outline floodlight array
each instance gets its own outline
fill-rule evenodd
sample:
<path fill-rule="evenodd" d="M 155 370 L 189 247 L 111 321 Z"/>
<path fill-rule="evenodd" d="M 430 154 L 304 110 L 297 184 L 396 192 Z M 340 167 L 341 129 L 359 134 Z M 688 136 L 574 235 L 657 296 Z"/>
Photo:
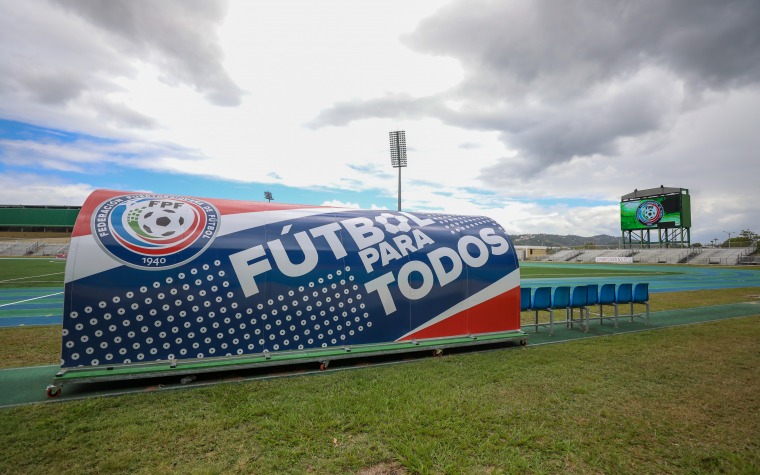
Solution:
<path fill-rule="evenodd" d="M 405 131 L 393 131 L 389 133 L 390 137 L 390 146 L 392 167 L 396 168 L 405 167 L 407 166 L 406 144 Z"/>

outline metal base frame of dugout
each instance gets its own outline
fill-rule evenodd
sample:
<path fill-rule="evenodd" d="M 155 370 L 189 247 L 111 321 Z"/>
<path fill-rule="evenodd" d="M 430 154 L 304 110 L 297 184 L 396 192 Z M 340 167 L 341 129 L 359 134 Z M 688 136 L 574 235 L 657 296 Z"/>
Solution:
<path fill-rule="evenodd" d="M 600 313 L 591 312 L 590 308 L 598 306 L 594 305 L 579 309 L 579 314 L 580 318 L 576 319 L 571 309 L 567 309 L 564 321 L 555 319 L 554 311 L 550 312 L 550 318 L 549 322 L 539 322 L 536 314 L 535 323 L 521 325 L 526 329 L 530 328 L 537 334 L 539 327 L 548 327 L 550 336 L 553 335 L 553 327 L 557 325 L 565 324 L 565 327 L 571 329 L 577 324 L 583 332 L 589 332 L 589 321 L 599 321 L 602 326 L 606 320 L 613 320 L 615 328 L 618 328 L 620 319 L 628 319 L 632 324 L 636 318 L 644 320 L 646 325 L 650 325 L 650 311 L 648 302 L 640 305 L 646 305 L 646 310 L 640 313 L 635 313 L 632 308 L 630 313 L 620 314 L 617 306 L 614 313 L 606 316 L 600 309 Z M 627 305 L 629 304 L 619 304 L 619 306 Z"/>
<path fill-rule="evenodd" d="M 586 331 L 588 331 L 588 322 L 591 320 L 598 320 L 603 325 L 605 320 L 613 320 L 615 328 L 618 327 L 620 319 L 629 319 L 630 323 L 633 323 L 636 318 L 644 320 L 646 325 L 650 325 L 650 307 L 649 302 L 637 303 L 635 305 L 644 305 L 646 310 L 635 314 L 634 304 L 628 303 L 614 305 L 614 314 L 610 315 L 604 315 L 602 308 L 598 305 L 592 305 L 586 308 Z M 630 312 L 626 314 L 621 314 L 618 307 L 628 306 L 630 304 Z M 594 313 L 595 317 L 590 317 L 590 307 L 600 307 L 599 313 Z"/>
<path fill-rule="evenodd" d="M 55 398 L 61 394 L 63 386 L 69 384 L 98 383 L 106 382 L 169 377 L 192 377 L 198 374 L 298 364 L 319 363 L 321 370 L 327 369 L 331 361 L 430 351 L 435 356 L 439 356 L 447 349 L 472 347 L 510 342 L 518 342 L 522 345 L 526 345 L 528 336 L 524 331 L 512 331 L 443 338 L 351 346 L 324 348 L 284 352 L 265 352 L 254 355 L 160 361 L 151 362 L 69 368 L 63 369 L 56 374 L 54 380 L 46 389 L 48 397 Z"/>

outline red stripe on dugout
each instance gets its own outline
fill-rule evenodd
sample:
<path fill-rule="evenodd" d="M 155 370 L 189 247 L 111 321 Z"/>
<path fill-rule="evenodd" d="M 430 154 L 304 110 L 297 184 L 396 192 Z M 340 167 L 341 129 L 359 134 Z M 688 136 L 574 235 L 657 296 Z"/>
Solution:
<path fill-rule="evenodd" d="M 210 203 L 215 206 L 221 216 L 235 214 L 254 212 L 312 208 L 322 208 L 322 206 L 243 201 L 219 199 L 213 199 L 198 197 L 189 197 L 183 196 L 183 198 L 195 198 Z M 96 208 L 102 203 L 114 197 L 121 196 L 144 194 L 152 194 L 148 193 L 109 190 L 95 190 L 88 198 L 83 205 L 78 216 L 72 233 L 72 237 L 84 236 L 92 234 L 90 227 L 92 215 Z M 173 195 L 162 195 L 169 197 Z M 157 196 L 163 196 L 158 193 Z"/>
<path fill-rule="evenodd" d="M 518 286 L 489 300 L 454 315 L 444 320 L 403 338 L 399 341 L 406 341 L 417 339 L 437 338 L 459 336 L 508 331 L 513 331 L 520 328 L 520 287 Z M 468 329 L 466 333 L 461 332 L 464 328 Z"/>

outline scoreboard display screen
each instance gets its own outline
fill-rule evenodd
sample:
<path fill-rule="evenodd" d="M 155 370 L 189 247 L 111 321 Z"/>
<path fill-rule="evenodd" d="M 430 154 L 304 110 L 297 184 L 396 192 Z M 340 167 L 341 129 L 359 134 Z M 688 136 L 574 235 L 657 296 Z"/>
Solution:
<path fill-rule="evenodd" d="M 624 201 L 620 203 L 621 217 L 621 231 L 632 230 L 667 228 L 690 227 L 690 207 L 688 194 L 675 194 L 671 195 L 644 198 L 637 200 Z"/>

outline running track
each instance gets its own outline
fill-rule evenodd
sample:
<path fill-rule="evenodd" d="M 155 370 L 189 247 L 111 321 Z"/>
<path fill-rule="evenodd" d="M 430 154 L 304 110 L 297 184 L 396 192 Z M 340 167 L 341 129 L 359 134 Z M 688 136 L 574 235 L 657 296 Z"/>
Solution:
<path fill-rule="evenodd" d="M 595 277 L 585 276 L 566 278 L 526 278 L 521 280 L 521 285 L 530 287 L 614 283 L 628 283 L 649 282 L 651 293 L 745 287 L 760 287 L 760 269 L 752 268 L 743 269 L 712 267 L 623 265 L 619 264 L 583 264 L 584 269 L 620 271 L 624 270 L 653 272 L 649 275 Z M 62 324 L 63 288 L 55 288 L 0 288 L 0 327 Z M 523 263 L 522 267 L 539 273 L 542 266 L 553 269 L 565 267 L 578 269 L 579 264 L 563 264 Z"/>

